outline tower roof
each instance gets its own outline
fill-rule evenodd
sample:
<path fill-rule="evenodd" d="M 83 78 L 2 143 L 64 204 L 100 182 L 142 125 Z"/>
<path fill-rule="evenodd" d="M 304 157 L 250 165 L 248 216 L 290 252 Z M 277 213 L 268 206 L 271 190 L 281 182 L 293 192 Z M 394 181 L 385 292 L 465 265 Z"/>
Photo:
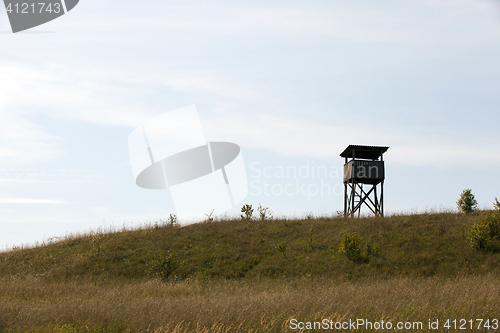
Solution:
<path fill-rule="evenodd" d="M 354 157 L 362 159 L 370 159 L 374 160 L 378 158 L 389 149 L 389 147 L 381 146 L 374 146 L 354 145 L 350 145 L 339 155 L 342 157 L 349 158 L 353 158 L 353 150 L 354 152 Z"/>

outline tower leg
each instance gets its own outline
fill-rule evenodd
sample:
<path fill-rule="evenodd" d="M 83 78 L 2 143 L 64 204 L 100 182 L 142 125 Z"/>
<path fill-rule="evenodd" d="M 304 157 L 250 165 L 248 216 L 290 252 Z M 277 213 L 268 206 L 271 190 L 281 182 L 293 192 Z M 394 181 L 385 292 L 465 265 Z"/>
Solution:
<path fill-rule="evenodd" d="M 347 187 L 348 189 L 347 183 L 344 183 L 344 190 L 345 188 L 344 195 L 344 217 L 346 217 L 347 213 L 347 200 L 348 202 L 347 194 L 348 196 L 347 191 Z"/>
<path fill-rule="evenodd" d="M 383 195 L 383 190 L 384 182 L 382 179 L 381 186 L 381 192 L 380 199 L 381 213 L 382 218 L 384 216 L 384 212 Z"/>
<path fill-rule="evenodd" d="M 351 193 L 350 204 L 351 208 L 350 209 L 350 214 L 352 218 L 354 216 L 355 202 L 356 184 L 356 183 L 353 179 L 351 182 Z"/>
<path fill-rule="evenodd" d="M 378 184 L 373 184 L 371 188 L 367 191 L 364 191 L 363 184 L 357 183 L 354 179 L 349 182 L 344 183 L 344 217 L 355 217 L 356 212 L 360 218 L 361 208 L 364 204 L 376 216 L 384 216 L 383 197 L 383 180 L 380 184 L 380 194 L 378 191 Z M 359 196 L 359 200 L 356 204 L 355 198 Z"/>

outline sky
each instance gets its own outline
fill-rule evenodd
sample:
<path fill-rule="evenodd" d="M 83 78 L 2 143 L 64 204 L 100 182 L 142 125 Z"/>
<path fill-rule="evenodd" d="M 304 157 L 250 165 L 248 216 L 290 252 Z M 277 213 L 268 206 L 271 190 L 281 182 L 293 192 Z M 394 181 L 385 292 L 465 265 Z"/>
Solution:
<path fill-rule="evenodd" d="M 12 34 L 5 9 L 0 7 L 0 249 L 51 241 L 69 234 L 125 227 L 136 227 L 164 219 L 176 212 L 170 191 L 142 189 L 135 184 L 128 149 L 128 137 L 133 130 L 148 120 L 185 106 L 196 105 L 206 140 L 234 142 L 240 146 L 248 181 L 248 196 L 240 203 L 267 206 L 278 216 L 333 215 L 343 209 L 342 160 L 338 155 L 350 144 L 390 146 L 386 154 L 385 213 L 454 210 L 462 189 L 471 188 L 482 208 L 492 208 L 495 197 L 500 197 L 500 133 L 498 129 L 500 122 L 500 2 L 484 0 L 362 1 L 176 1 L 82 0 L 72 11 L 55 20 L 23 32 Z M 224 214 L 239 215 L 239 206 Z"/>

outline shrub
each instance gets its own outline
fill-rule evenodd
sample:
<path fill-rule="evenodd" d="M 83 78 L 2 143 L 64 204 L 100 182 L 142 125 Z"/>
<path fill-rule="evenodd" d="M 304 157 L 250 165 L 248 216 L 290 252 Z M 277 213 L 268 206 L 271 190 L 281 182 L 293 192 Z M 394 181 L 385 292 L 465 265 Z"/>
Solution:
<path fill-rule="evenodd" d="M 343 218 L 345 217 L 344 213 L 345 212 L 341 210 L 337 210 L 334 215 L 333 217 L 336 218 Z"/>
<path fill-rule="evenodd" d="M 214 210 L 212 210 L 209 214 L 205 214 L 207 218 L 206 219 L 205 221 L 208 222 L 214 222 L 215 219 L 214 214 Z"/>
<path fill-rule="evenodd" d="M 373 255 L 377 255 L 379 250 L 377 246 L 368 242 L 363 244 L 363 240 L 361 236 L 355 232 L 349 234 L 344 234 L 341 241 L 338 252 L 345 255 L 348 259 L 354 262 L 363 262 L 367 263 L 369 261 L 369 257 Z"/>
<path fill-rule="evenodd" d="M 466 189 L 464 190 L 463 190 L 459 199 L 457 202 L 457 205 L 460 210 L 465 213 L 470 213 L 476 210 L 477 210 L 478 203 L 471 191 L 471 189 Z"/>
<path fill-rule="evenodd" d="M 169 252 L 167 255 L 159 254 L 156 257 L 153 261 L 151 265 L 151 273 L 152 273 L 160 277 L 161 279 L 166 281 L 180 266 L 180 262 L 175 255 Z"/>
<path fill-rule="evenodd" d="M 485 214 L 470 228 L 466 234 L 466 238 L 469 243 L 475 248 L 480 249 L 486 249 L 492 239 L 500 239 L 500 212 L 496 211 L 493 212 L 489 212 Z"/>
<path fill-rule="evenodd" d="M 268 219 L 272 219 L 272 212 L 269 207 L 262 207 L 262 206 L 259 202 L 259 206 L 257 209 L 259 213 L 260 220 L 264 221 L 264 220 Z"/>
<path fill-rule="evenodd" d="M 169 218 L 167 222 L 167 224 L 169 227 L 173 227 L 178 226 L 178 218 L 176 214 L 170 214 Z"/>
<path fill-rule="evenodd" d="M 467 240 L 474 248 L 481 249 L 486 247 L 486 242 L 490 240 L 489 231 L 487 225 L 478 221 L 470 228 L 466 235 Z"/>
<path fill-rule="evenodd" d="M 241 214 L 241 218 L 244 220 L 249 220 L 253 217 L 252 216 L 254 210 L 252 207 L 252 205 L 246 204 L 241 208 L 241 212 L 244 214 Z"/>
<path fill-rule="evenodd" d="M 496 210 L 500 210 L 500 203 L 496 197 L 495 200 L 494 206 Z"/>
<path fill-rule="evenodd" d="M 361 258 L 362 237 L 358 234 L 354 232 L 350 234 L 345 234 L 343 235 L 339 249 L 339 253 L 343 254 L 350 260 L 355 261 L 359 261 L 362 257 Z"/>

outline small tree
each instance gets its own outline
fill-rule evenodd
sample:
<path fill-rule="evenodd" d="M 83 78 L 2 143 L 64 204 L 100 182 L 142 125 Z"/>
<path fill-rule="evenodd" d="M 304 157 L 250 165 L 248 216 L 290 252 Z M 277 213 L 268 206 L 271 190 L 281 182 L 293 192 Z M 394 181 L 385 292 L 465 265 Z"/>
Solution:
<path fill-rule="evenodd" d="M 243 220 L 251 220 L 254 209 L 253 210 L 252 205 L 246 204 L 240 209 L 243 214 L 241 214 L 242 221 Z"/>
<path fill-rule="evenodd" d="M 496 197 L 495 200 L 494 206 L 496 210 L 500 210 L 500 203 Z"/>
<path fill-rule="evenodd" d="M 471 189 L 466 189 L 464 190 L 463 190 L 459 199 L 457 202 L 457 205 L 460 210 L 465 213 L 470 213 L 476 210 L 477 210 L 478 203 L 471 191 Z"/>
<path fill-rule="evenodd" d="M 260 219 L 261 220 L 263 221 L 267 219 L 272 219 L 272 212 L 269 207 L 263 207 L 259 202 L 259 206 L 257 209 L 259 213 Z"/>
<path fill-rule="evenodd" d="M 173 227 L 178 226 L 178 218 L 176 214 L 170 214 L 169 218 L 167 222 L 167 224 L 169 227 Z"/>

